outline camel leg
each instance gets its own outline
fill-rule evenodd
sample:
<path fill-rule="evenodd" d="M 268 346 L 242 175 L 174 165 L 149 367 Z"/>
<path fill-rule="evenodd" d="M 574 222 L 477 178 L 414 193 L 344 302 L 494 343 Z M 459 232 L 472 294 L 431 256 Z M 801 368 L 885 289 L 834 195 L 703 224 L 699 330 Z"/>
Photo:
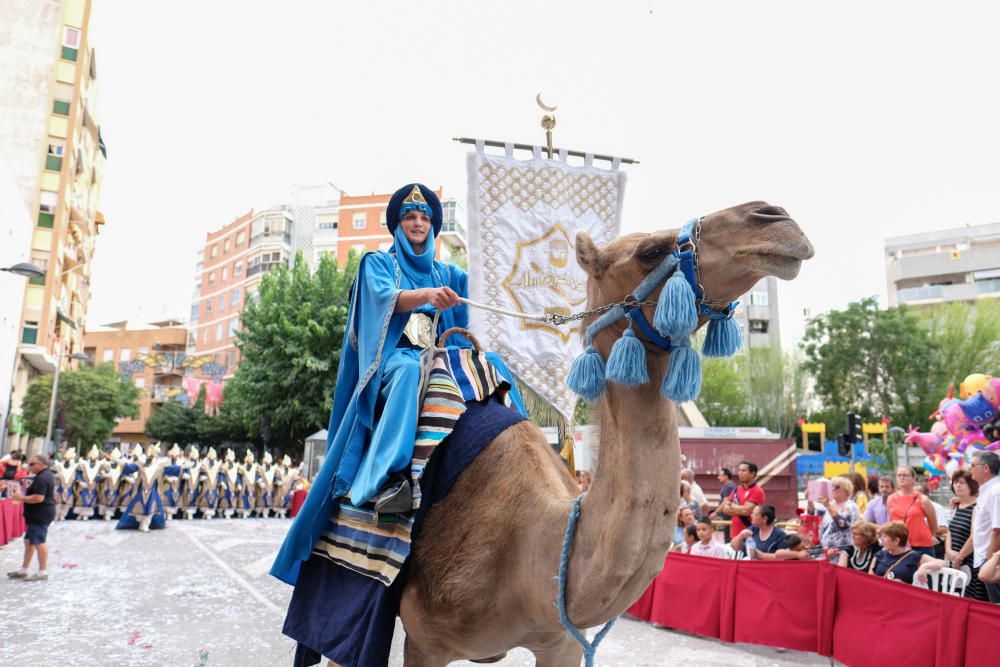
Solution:
<path fill-rule="evenodd" d="M 574 638 L 567 633 L 563 633 L 559 638 L 545 644 L 529 647 L 536 659 L 536 667 L 579 667 L 583 658 L 583 648 Z"/>
<path fill-rule="evenodd" d="M 414 641 L 407 635 L 404 644 L 404 667 L 444 667 L 448 664 L 449 659 L 440 655 L 435 655 L 422 647 L 418 647 Z"/>

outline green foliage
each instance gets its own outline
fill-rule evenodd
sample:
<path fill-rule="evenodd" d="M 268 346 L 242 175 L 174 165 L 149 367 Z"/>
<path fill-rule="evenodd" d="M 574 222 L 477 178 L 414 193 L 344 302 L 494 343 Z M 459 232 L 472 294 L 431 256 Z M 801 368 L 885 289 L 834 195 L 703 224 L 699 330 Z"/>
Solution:
<path fill-rule="evenodd" d="M 94 368 L 64 371 L 60 373 L 56 410 L 57 414 L 64 414 L 66 425 L 64 437 L 71 445 L 80 448 L 88 448 L 94 444 L 100 444 L 110 437 L 118 418 L 139 416 L 139 389 L 118 375 L 112 364 L 103 364 Z M 26 427 L 32 435 L 42 437 L 46 434 L 54 375 L 46 375 L 38 378 L 29 386 L 22 404 L 22 409 Z"/>
<path fill-rule="evenodd" d="M 791 437 L 796 427 L 796 420 L 804 412 L 806 377 L 801 365 L 794 356 L 783 354 L 779 348 L 765 347 L 750 350 L 731 358 L 704 358 L 702 390 L 695 404 L 712 426 L 736 426 L 761 425 L 784 437 Z"/>
<path fill-rule="evenodd" d="M 347 323 L 350 289 L 358 268 L 358 259 L 352 252 L 345 268 L 339 269 L 332 258 L 323 256 L 315 273 L 311 274 L 301 254 L 297 255 L 292 268 L 279 267 L 263 277 L 258 298 L 246 306 L 241 316 L 243 327 L 237 336 L 237 345 L 243 355 L 234 379 L 227 385 L 224 405 L 226 417 L 214 426 L 222 427 L 239 425 L 252 437 L 260 437 L 262 418 L 269 418 L 271 431 L 270 446 L 299 450 L 306 436 L 327 425 L 339 363 L 340 350 Z"/>
<path fill-rule="evenodd" d="M 871 297 L 851 304 L 844 311 L 831 311 L 810 321 L 802 345 L 806 357 L 805 368 L 815 378 L 815 392 L 822 401 L 825 411 L 841 415 L 851 410 L 870 418 L 888 416 L 896 423 L 919 423 L 927 414 L 921 414 L 927 396 L 935 394 L 929 371 L 938 357 L 937 343 L 930 338 L 920 319 L 905 308 L 880 309 L 875 298 Z"/>
<path fill-rule="evenodd" d="M 193 444 L 204 446 L 218 446 L 222 444 L 244 442 L 248 440 L 248 435 L 237 415 L 234 415 L 227 401 L 223 402 L 218 415 L 210 416 L 206 414 L 204 408 L 206 391 L 203 385 L 195 405 L 189 408 L 177 401 L 167 401 L 147 419 L 145 431 L 150 438 L 168 443 L 176 443 L 182 446 Z"/>

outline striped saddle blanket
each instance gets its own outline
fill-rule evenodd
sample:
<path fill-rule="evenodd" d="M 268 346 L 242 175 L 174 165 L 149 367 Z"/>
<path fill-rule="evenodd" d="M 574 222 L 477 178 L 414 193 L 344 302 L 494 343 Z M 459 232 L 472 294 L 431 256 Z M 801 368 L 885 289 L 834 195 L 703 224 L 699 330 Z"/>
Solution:
<path fill-rule="evenodd" d="M 413 512 L 397 514 L 380 514 L 374 511 L 372 502 L 359 507 L 341 502 L 314 546 L 312 553 L 357 573 L 375 579 L 388 587 L 395 580 L 410 552 L 414 516 L 421 503 L 420 480 L 434 451 L 451 433 L 466 410 L 466 401 L 482 401 L 496 394 L 509 403 L 509 384 L 487 359 L 485 353 L 463 348 L 450 348 L 435 355 L 419 413 L 413 456 L 410 468 L 413 496 Z"/>

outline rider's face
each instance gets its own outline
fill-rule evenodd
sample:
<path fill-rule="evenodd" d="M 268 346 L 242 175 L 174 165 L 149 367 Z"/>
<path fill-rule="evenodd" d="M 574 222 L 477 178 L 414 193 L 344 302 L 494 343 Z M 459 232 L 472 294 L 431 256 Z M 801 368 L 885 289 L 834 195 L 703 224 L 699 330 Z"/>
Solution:
<path fill-rule="evenodd" d="M 412 246 L 416 247 L 418 246 L 422 247 L 426 241 L 431 227 L 431 218 L 421 211 L 416 210 L 407 212 L 400 223 L 405 236 Z"/>

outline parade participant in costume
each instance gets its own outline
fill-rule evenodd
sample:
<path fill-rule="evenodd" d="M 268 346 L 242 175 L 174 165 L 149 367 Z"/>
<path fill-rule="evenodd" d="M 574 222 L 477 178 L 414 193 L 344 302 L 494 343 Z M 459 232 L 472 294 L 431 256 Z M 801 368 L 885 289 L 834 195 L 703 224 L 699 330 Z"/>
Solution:
<path fill-rule="evenodd" d="M 217 459 L 217 454 L 214 448 L 210 447 L 198 470 L 197 489 L 195 497 L 195 504 L 201 513 L 203 519 L 209 520 L 217 515 L 219 496 L 218 486 L 221 473 L 221 463 Z"/>
<path fill-rule="evenodd" d="M 279 518 L 286 518 L 291 505 L 291 500 L 295 482 L 298 478 L 298 470 L 292 466 L 292 462 L 289 456 L 285 455 L 282 459 L 281 465 L 277 467 L 273 482 L 273 503 L 272 508 L 275 516 Z"/>
<path fill-rule="evenodd" d="M 76 519 L 85 521 L 96 515 L 97 485 L 97 478 L 101 463 L 99 459 L 100 451 L 94 444 L 87 454 L 86 461 L 80 462 L 77 467 L 76 478 L 74 488 L 74 512 Z"/>
<path fill-rule="evenodd" d="M 455 266 L 435 261 L 435 239 L 442 226 L 441 203 L 433 191 L 420 184 L 408 184 L 394 193 L 386 209 L 387 226 L 394 239 L 391 250 L 366 253 L 361 260 L 351 295 L 347 329 L 342 345 L 325 461 L 271 569 L 271 574 L 293 585 L 303 576 L 309 583 L 296 587 L 283 631 L 299 642 L 296 664 L 314 664 L 320 653 L 337 663 L 350 663 L 359 652 L 376 665 L 389 658 L 382 624 L 389 614 L 389 638 L 398 603 L 382 582 L 319 558 L 309 558 L 334 513 L 373 506 L 376 512 L 399 512 L 395 498 L 418 497 L 404 474 L 413 460 L 420 402 L 420 353 L 450 327 L 468 327 L 468 309 L 459 299 L 468 295 L 466 272 Z M 346 627 L 334 639 L 306 609 L 319 609 L 317 598 L 332 595 L 335 588 L 340 598 L 330 604 L 343 604 L 329 613 Z M 512 376 L 496 354 L 486 357 L 510 385 Z M 472 346 L 464 337 L 452 336 L 447 342 L 450 351 Z M 514 389 L 511 397 L 523 414 L 523 405 Z M 435 311 L 439 316 L 437 330 L 431 330 Z M 366 630 L 373 619 L 379 630 Z"/>
<path fill-rule="evenodd" d="M 70 448 L 66 450 L 62 460 L 53 466 L 52 469 L 56 476 L 57 484 L 55 492 L 56 510 L 55 521 L 65 520 L 73 505 L 77 465 L 75 449 Z"/>
<path fill-rule="evenodd" d="M 122 462 L 122 471 L 120 478 L 118 489 L 118 496 L 116 500 L 117 506 L 116 508 L 120 514 L 124 514 L 125 509 L 130 505 L 138 489 L 139 477 L 138 460 L 144 456 L 140 445 L 136 444 L 133 448 L 124 458 Z"/>
<path fill-rule="evenodd" d="M 142 532 L 147 532 L 151 529 L 164 529 L 166 520 L 160 490 L 164 469 L 164 462 L 160 457 L 159 444 L 149 445 L 146 455 L 139 454 L 138 462 L 126 465 L 125 475 L 131 472 L 129 466 L 137 466 L 138 484 L 131 501 L 124 510 L 116 528 L 121 529 L 132 529 L 136 528 Z"/>
<path fill-rule="evenodd" d="M 167 460 L 164 464 L 163 471 L 163 486 L 161 495 L 165 517 L 168 521 L 172 519 L 180 508 L 180 478 L 183 460 L 182 451 L 175 443 L 167 453 Z"/>
<path fill-rule="evenodd" d="M 179 488 L 180 500 L 179 505 L 183 516 L 188 519 L 193 519 L 198 508 L 196 504 L 199 470 L 199 451 L 193 444 L 189 449 L 186 459 L 182 462 Z"/>
<path fill-rule="evenodd" d="M 265 450 L 262 458 L 262 462 L 257 468 L 257 475 L 255 487 L 255 510 L 259 517 L 266 518 L 269 514 L 273 504 L 275 476 L 276 468 L 273 464 L 273 459 L 270 453 Z"/>
<path fill-rule="evenodd" d="M 248 449 L 245 455 L 244 461 L 237 469 L 237 510 L 241 518 L 247 518 L 254 513 L 256 507 L 257 485 L 257 466 L 253 452 Z"/>
<path fill-rule="evenodd" d="M 118 500 L 120 495 L 123 466 L 121 451 L 116 447 L 110 452 L 108 460 L 102 463 L 98 477 L 98 492 L 97 496 L 98 512 L 105 521 L 111 520 L 118 509 Z"/>
<path fill-rule="evenodd" d="M 235 454 L 232 449 L 227 449 L 224 460 L 217 478 L 218 500 L 218 509 L 224 518 L 232 518 L 238 506 L 238 499 L 239 467 L 235 460 Z"/>

